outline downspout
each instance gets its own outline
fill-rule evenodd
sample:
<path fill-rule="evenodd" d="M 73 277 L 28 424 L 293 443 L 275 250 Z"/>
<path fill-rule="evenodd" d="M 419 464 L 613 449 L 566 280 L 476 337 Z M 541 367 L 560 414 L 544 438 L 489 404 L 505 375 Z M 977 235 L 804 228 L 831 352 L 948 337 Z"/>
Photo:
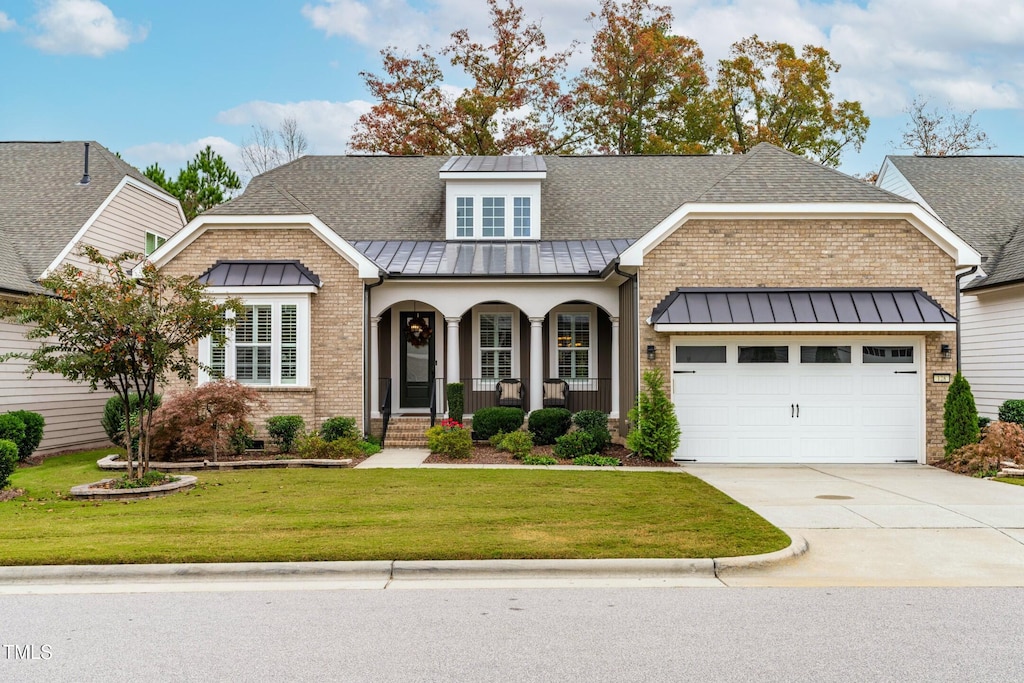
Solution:
<path fill-rule="evenodd" d="M 956 372 L 961 373 L 961 279 L 977 272 L 979 267 L 975 266 L 960 274 L 957 274 L 955 278 L 956 282 Z"/>
<path fill-rule="evenodd" d="M 372 394 L 370 371 L 370 337 L 369 333 L 370 321 L 370 307 L 371 301 L 370 290 L 382 284 L 385 278 L 383 271 L 379 271 L 378 281 L 372 284 L 364 284 L 364 321 L 363 350 L 364 399 L 363 414 L 364 435 L 370 434 L 371 407 L 369 403 L 369 398 Z"/>

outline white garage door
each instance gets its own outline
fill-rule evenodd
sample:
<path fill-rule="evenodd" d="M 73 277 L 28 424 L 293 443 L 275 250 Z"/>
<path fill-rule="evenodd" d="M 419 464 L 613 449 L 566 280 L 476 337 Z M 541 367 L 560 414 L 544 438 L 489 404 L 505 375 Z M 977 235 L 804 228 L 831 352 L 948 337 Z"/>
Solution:
<path fill-rule="evenodd" d="M 761 337 L 723 340 L 690 337 L 673 339 L 673 397 L 682 432 L 681 444 L 674 459 L 699 462 L 772 463 L 888 463 L 920 460 L 923 428 L 921 340 L 886 337 L 860 339 L 840 338 Z"/>

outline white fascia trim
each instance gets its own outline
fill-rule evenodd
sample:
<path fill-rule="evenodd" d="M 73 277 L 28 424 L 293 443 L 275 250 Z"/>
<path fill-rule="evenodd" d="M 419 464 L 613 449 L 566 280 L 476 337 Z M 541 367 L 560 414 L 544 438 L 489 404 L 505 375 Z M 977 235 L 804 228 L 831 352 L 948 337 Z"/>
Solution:
<path fill-rule="evenodd" d="M 159 268 L 165 265 L 209 228 L 214 227 L 222 229 L 245 229 L 269 226 L 296 229 L 310 229 L 344 258 L 357 268 L 360 279 L 377 279 L 381 273 L 379 267 L 329 228 L 315 215 L 202 215 L 197 217 L 150 255 L 150 261 Z"/>
<path fill-rule="evenodd" d="M 824 333 L 899 333 L 950 332 L 956 330 L 956 323 L 916 323 L 896 325 L 887 324 L 840 323 L 766 324 L 687 324 L 656 323 L 652 326 L 656 332 L 679 333 L 751 333 L 774 334 L 797 333 L 805 334 Z"/>
<path fill-rule="evenodd" d="M 873 218 L 903 218 L 913 225 L 954 259 L 957 267 L 968 267 L 981 264 L 981 255 L 935 217 L 919 205 L 908 201 L 907 203 L 775 203 L 727 204 L 685 203 L 622 253 L 620 263 L 624 266 L 642 266 L 644 257 L 659 244 L 687 221 L 702 218 L 719 219 L 742 218 L 753 219 L 764 218 L 783 219 L 843 218 L 848 219 Z"/>
<path fill-rule="evenodd" d="M 546 179 L 546 171 L 522 172 L 443 172 L 439 173 L 439 178 L 446 181 L 450 180 L 455 181 L 463 180 L 470 181 L 505 181 L 528 180 L 542 180 Z"/>
<path fill-rule="evenodd" d="M 311 285 L 283 285 L 279 286 L 211 286 L 206 288 L 206 292 L 212 295 L 247 297 L 252 297 L 262 295 L 268 296 L 302 294 L 314 294 L 318 293 L 318 288 Z"/>

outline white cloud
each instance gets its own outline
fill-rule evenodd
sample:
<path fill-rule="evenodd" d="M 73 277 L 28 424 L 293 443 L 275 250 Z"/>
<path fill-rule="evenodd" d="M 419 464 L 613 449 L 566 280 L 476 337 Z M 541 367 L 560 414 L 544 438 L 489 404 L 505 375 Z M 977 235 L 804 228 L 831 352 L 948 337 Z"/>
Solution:
<path fill-rule="evenodd" d="M 12 19 L 4 12 L 0 11 L 0 32 L 10 31 L 17 27 L 17 23 Z"/>
<path fill-rule="evenodd" d="M 58 54 L 78 54 L 100 57 L 111 51 L 125 50 L 131 43 L 144 40 L 148 32 L 147 28 L 133 25 L 130 21 L 117 18 L 107 6 L 97 0 L 47 0 L 34 18 L 41 31 L 30 39 L 31 43 L 43 51 Z"/>
<path fill-rule="evenodd" d="M 302 15 L 309 20 L 313 27 L 324 32 L 329 37 L 335 36 L 351 39 L 358 43 L 379 49 L 387 45 L 394 45 L 404 50 L 413 51 L 418 45 L 430 42 L 431 38 L 430 25 L 425 15 L 413 8 L 404 0 L 323 0 L 316 4 L 305 4 L 301 10 Z"/>
<path fill-rule="evenodd" d="M 371 108 L 372 104 L 361 100 L 342 102 L 319 100 L 282 103 L 262 101 L 251 101 L 217 114 L 217 121 L 223 124 L 248 127 L 239 136 L 244 137 L 249 134 L 248 126 L 260 124 L 275 130 L 285 118 L 294 118 L 309 142 L 313 153 L 324 154 L 338 154 L 346 152 L 351 130 L 357 119 Z"/>
<path fill-rule="evenodd" d="M 219 136 L 211 136 L 184 143 L 174 143 L 154 142 L 130 147 L 122 151 L 123 158 L 141 170 L 154 163 L 159 164 L 169 175 L 174 176 L 200 151 L 209 145 L 222 156 L 231 168 L 237 173 L 242 169 L 240 146 Z"/>

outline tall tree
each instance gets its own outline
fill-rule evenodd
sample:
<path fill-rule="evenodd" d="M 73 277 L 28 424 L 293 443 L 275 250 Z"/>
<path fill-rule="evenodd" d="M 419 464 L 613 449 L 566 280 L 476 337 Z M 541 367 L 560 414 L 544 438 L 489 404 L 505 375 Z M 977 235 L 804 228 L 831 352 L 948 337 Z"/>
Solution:
<path fill-rule="evenodd" d="M 95 269 L 81 270 L 70 263 L 39 282 L 54 295 L 31 295 L 6 315 L 29 327 L 25 337 L 39 342 L 32 352 L 6 354 L 0 359 L 27 358 L 29 372 L 55 372 L 72 381 L 87 383 L 92 390 L 102 387 L 119 395 L 125 408 L 124 422 L 130 477 L 141 477 L 149 468 L 150 444 L 149 437 L 156 401 L 152 400 L 158 385 L 173 376 L 190 380 L 197 363 L 191 352 L 196 341 L 207 335 L 223 338 L 223 327 L 232 325 L 235 319 L 223 316 L 228 309 L 238 317 L 243 313 L 240 300 L 232 299 L 217 305 L 206 295 L 204 286 L 192 277 L 170 277 L 145 261 L 139 278 L 132 274 L 132 267 L 143 255 L 127 252 L 108 258 L 89 245 L 83 250 Z M 137 394 L 141 417 L 134 420 L 131 411 L 132 395 Z"/>
<path fill-rule="evenodd" d="M 261 123 L 252 126 L 252 137 L 242 140 L 241 154 L 244 167 L 249 176 L 253 177 L 301 157 L 309 150 L 308 140 L 293 116 L 282 120 L 276 131 Z"/>
<path fill-rule="evenodd" d="M 456 31 L 441 53 L 470 80 L 471 85 L 456 95 L 443 85 L 444 75 L 429 47 L 421 46 L 417 58 L 399 54 L 392 46 L 382 51 L 384 75 L 362 72 L 366 87 L 379 102 L 358 120 L 350 143 L 353 150 L 394 154 L 450 154 L 497 155 L 527 152 L 551 152 L 568 148 L 574 141 L 575 129 L 564 130 L 572 112 L 571 99 L 563 93 L 565 67 L 572 50 L 546 55 L 547 43 L 539 24 L 525 23 L 523 9 L 512 0 L 500 7 L 497 0 L 488 0 L 493 42 L 487 46 L 472 40 L 467 30 Z"/>
<path fill-rule="evenodd" d="M 648 0 L 602 0 L 600 13 L 591 13 L 589 20 L 596 27 L 592 45 L 592 64 L 582 70 L 576 89 L 577 101 L 587 134 L 600 152 L 620 154 L 643 154 L 673 152 L 704 153 L 714 144 L 717 117 L 711 115 L 707 78 L 701 50 L 695 40 L 671 34 L 673 15 L 669 7 L 654 5 Z"/>
<path fill-rule="evenodd" d="M 909 150 L 916 156 L 942 156 L 962 154 L 981 149 L 988 150 L 993 148 L 987 134 L 973 120 L 976 109 L 966 114 L 951 110 L 941 111 L 937 108 L 928 109 L 928 99 L 918 96 L 904 112 L 909 119 L 902 133 L 902 148 Z"/>
<path fill-rule="evenodd" d="M 239 177 L 228 165 L 221 155 L 214 151 L 208 144 L 179 173 L 176 179 L 170 180 L 163 169 L 156 162 L 145 169 L 144 175 L 179 199 L 187 220 L 191 221 L 197 215 L 229 199 L 234 191 L 240 190 L 242 186 Z"/>
<path fill-rule="evenodd" d="M 799 56 L 791 45 L 779 42 L 763 42 L 755 35 L 733 44 L 729 58 L 719 62 L 716 90 L 727 133 L 724 143 L 736 153 L 744 152 L 761 142 L 769 142 L 829 166 L 838 166 L 842 152 L 849 147 L 859 150 L 864 141 L 870 121 L 857 101 L 834 102 L 829 76 L 839 71 L 839 66 L 824 48 L 806 45 Z"/>

